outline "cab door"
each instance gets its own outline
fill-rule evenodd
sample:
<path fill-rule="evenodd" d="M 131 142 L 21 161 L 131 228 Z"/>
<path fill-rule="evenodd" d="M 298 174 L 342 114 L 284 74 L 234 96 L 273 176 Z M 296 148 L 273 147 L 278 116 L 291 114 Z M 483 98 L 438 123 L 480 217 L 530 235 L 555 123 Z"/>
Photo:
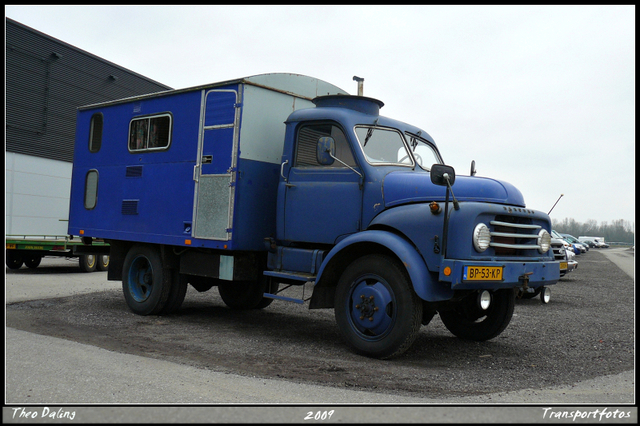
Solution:
<path fill-rule="evenodd" d="M 285 241 L 331 244 L 335 244 L 340 237 L 360 231 L 362 210 L 362 181 L 352 152 L 342 129 L 334 123 L 300 125 L 296 135 L 296 148 L 292 166 L 288 170 L 285 183 L 284 218 L 284 237 Z M 317 139 L 326 136 L 333 137 L 336 145 L 336 157 L 348 166 L 336 161 L 329 166 L 320 165 L 316 157 Z"/>

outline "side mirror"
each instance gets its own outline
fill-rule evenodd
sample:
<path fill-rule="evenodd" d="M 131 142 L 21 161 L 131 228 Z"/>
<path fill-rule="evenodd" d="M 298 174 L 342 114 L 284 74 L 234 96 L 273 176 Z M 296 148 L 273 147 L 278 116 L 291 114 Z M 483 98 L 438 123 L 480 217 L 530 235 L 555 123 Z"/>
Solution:
<path fill-rule="evenodd" d="M 453 185 L 455 181 L 455 171 L 453 167 L 445 165 L 439 164 L 434 164 L 430 170 L 430 175 L 432 183 L 436 185 L 442 186 Z"/>
<path fill-rule="evenodd" d="M 330 137 L 322 137 L 318 139 L 317 145 L 316 156 L 317 162 L 321 165 L 325 166 L 329 166 L 333 164 L 335 160 L 334 158 L 336 149 L 334 139 Z"/>

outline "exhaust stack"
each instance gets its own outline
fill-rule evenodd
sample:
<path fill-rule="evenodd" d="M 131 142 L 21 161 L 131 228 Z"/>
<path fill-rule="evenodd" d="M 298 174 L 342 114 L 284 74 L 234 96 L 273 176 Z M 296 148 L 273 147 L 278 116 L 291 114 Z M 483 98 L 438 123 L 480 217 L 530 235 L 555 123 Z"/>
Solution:
<path fill-rule="evenodd" d="M 359 96 L 363 96 L 363 86 L 364 78 L 359 78 L 361 77 L 354 76 L 352 80 L 357 81 L 358 85 L 358 90 L 357 95 Z"/>

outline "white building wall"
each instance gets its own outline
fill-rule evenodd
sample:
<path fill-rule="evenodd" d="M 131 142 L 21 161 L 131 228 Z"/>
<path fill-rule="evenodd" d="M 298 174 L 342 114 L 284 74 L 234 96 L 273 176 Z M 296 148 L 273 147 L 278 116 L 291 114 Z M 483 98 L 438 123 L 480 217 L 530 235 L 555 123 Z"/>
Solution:
<path fill-rule="evenodd" d="M 55 235 L 67 235 L 71 179 L 72 169 L 72 163 L 36 157 L 9 152 L 5 152 L 5 170 L 6 174 L 5 189 L 5 235 L 32 235 L 36 236 Z"/>

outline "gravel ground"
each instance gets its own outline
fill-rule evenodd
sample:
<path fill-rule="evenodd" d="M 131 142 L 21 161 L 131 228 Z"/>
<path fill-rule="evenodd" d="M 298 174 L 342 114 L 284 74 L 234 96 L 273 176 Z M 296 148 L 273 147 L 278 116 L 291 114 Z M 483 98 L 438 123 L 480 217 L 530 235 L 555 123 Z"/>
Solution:
<path fill-rule="evenodd" d="M 310 310 L 300 305 L 277 301 L 264 310 L 239 312 L 227 309 L 215 289 L 201 294 L 190 288 L 182 308 L 174 315 L 163 317 L 141 317 L 129 312 L 120 290 L 112 289 L 103 292 L 11 303 L 6 306 L 6 325 L 16 329 L 65 339 L 127 354 L 133 354 L 213 371 L 341 388 L 428 398 L 466 397 L 569 385 L 607 375 L 614 375 L 634 369 L 634 281 L 599 252 L 593 250 L 578 257 L 579 268 L 555 285 L 551 302 L 544 306 L 539 299 L 518 300 L 511 324 L 501 335 L 490 341 L 481 343 L 464 341 L 455 337 L 443 326 L 438 317 L 422 330 L 413 347 L 401 357 L 388 361 L 373 360 L 353 354 L 340 339 L 331 310 Z M 45 277 L 46 267 L 35 270 L 7 271 L 7 274 L 29 274 L 33 277 Z M 71 279 L 78 272 L 67 270 Z M 583 402 L 601 402 L 595 394 L 594 401 Z"/>

